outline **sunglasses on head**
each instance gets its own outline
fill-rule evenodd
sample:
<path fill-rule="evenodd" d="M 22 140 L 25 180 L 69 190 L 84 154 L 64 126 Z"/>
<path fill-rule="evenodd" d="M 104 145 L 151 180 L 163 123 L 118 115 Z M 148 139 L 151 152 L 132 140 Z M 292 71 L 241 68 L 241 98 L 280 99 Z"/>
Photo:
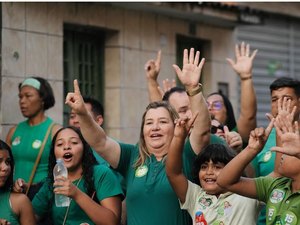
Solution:
<path fill-rule="evenodd" d="M 213 125 L 211 125 L 211 134 L 215 134 L 219 128 L 221 130 L 224 132 L 224 125 L 221 125 L 221 124 L 217 126 Z"/>

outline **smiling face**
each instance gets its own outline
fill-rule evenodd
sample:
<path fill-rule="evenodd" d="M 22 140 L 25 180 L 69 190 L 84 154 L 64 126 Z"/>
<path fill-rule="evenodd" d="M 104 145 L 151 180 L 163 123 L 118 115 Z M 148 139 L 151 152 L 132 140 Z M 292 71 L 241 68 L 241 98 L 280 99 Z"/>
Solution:
<path fill-rule="evenodd" d="M 6 150 L 0 150 L 0 187 L 3 187 L 5 184 L 7 180 L 11 173 L 11 159 L 8 151 Z"/>
<path fill-rule="evenodd" d="M 75 172 L 79 170 L 80 172 L 82 169 L 83 145 L 83 144 L 78 134 L 73 130 L 69 128 L 60 131 L 57 135 L 55 142 L 54 148 L 54 152 L 56 159 L 61 158 L 63 159 L 64 163 L 67 168 L 69 172 Z"/>
<path fill-rule="evenodd" d="M 145 118 L 143 128 L 143 135 L 145 140 L 145 144 L 149 152 L 149 153 L 158 154 L 163 153 L 167 150 L 173 136 L 174 130 L 174 124 L 172 119 L 169 113 L 166 109 L 162 107 L 158 107 L 158 108 L 149 109 L 145 116 Z"/>
<path fill-rule="evenodd" d="M 208 162 L 203 163 L 200 167 L 199 176 L 199 178 L 200 184 L 203 189 L 204 190 L 209 194 L 213 195 L 217 195 L 225 191 L 223 189 L 218 185 L 216 181 L 218 176 L 223 168 L 225 167 L 224 163 L 213 163 L 212 159 Z"/>

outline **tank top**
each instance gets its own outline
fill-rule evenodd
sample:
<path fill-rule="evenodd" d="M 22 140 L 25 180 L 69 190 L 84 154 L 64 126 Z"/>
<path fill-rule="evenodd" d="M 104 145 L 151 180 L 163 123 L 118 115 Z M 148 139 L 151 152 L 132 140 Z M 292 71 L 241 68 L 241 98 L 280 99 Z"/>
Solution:
<path fill-rule="evenodd" d="M 47 116 L 46 120 L 39 124 L 32 126 L 29 125 L 28 120 L 26 120 L 18 124 L 14 133 L 12 137 L 12 151 L 15 162 L 15 166 L 14 179 L 21 178 L 28 182 L 33 168 L 38 154 L 43 141 L 49 126 L 53 123 L 53 120 L 48 117 Z M 48 159 L 50 151 L 51 143 L 51 131 L 47 140 L 39 163 L 34 176 L 33 183 L 37 183 L 43 181 L 47 177 L 48 169 Z"/>
<path fill-rule="evenodd" d="M 13 225 L 20 225 L 18 218 L 18 217 L 13 211 L 11 207 L 10 200 L 10 191 L 6 191 L 0 190 L 0 218 L 8 221 Z"/>

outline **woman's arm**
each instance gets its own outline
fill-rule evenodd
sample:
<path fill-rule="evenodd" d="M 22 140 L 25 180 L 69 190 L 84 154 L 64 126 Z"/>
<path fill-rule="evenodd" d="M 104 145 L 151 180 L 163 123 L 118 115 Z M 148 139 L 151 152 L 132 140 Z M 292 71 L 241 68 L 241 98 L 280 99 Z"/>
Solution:
<path fill-rule="evenodd" d="M 209 114 L 206 102 L 202 94 L 202 86 L 203 85 L 199 84 L 201 77 L 201 72 L 205 62 L 205 58 L 200 59 L 200 53 L 198 50 L 195 55 L 194 48 L 191 48 L 189 55 L 187 49 L 184 50 L 183 57 L 183 66 L 182 71 L 177 65 L 173 65 L 173 66 L 180 81 L 184 85 L 188 95 L 191 107 L 192 114 L 194 115 L 198 114 L 191 131 L 190 138 L 190 142 L 193 150 L 197 155 L 202 149 L 202 148 L 208 144 L 210 139 L 210 131 L 211 123 Z"/>
<path fill-rule="evenodd" d="M 119 196 L 115 196 L 103 199 L 100 203 L 100 204 L 91 199 L 88 195 L 82 192 L 81 190 L 77 189 L 77 192 L 74 198 L 75 201 L 94 223 L 98 225 L 117 225 L 120 223 L 121 217 L 121 197 Z"/>
<path fill-rule="evenodd" d="M 110 164 L 113 168 L 117 167 L 119 162 L 121 150 L 120 149 L 120 145 L 115 141 L 107 136 L 103 129 L 96 123 L 88 111 L 85 107 L 84 102 L 79 89 L 78 81 L 74 79 L 74 92 L 69 92 L 66 98 L 65 103 L 69 105 L 78 116 L 79 118 L 80 128 L 84 138 L 93 149 Z"/>
<path fill-rule="evenodd" d="M 256 186 L 254 179 L 241 177 L 242 174 L 246 167 L 252 160 L 262 149 L 270 133 L 273 126 L 274 120 L 272 120 L 266 129 L 262 128 L 256 128 L 255 130 L 251 131 L 249 140 L 248 145 L 245 149 L 229 162 L 222 170 L 218 176 L 217 181 L 218 185 L 232 192 L 248 197 L 253 198 L 257 198 Z"/>
<path fill-rule="evenodd" d="M 240 113 L 239 117 L 237 121 L 237 128 L 244 142 L 247 142 L 251 131 L 256 128 L 256 119 L 257 105 L 255 92 L 252 79 L 252 75 L 253 61 L 256 55 L 257 50 L 253 51 L 250 56 L 250 45 L 243 42 L 240 46 L 240 48 L 238 44 L 235 48 L 236 62 L 229 58 L 226 59 L 230 64 L 235 72 L 239 75 L 241 83 L 241 92 Z"/>
<path fill-rule="evenodd" d="M 26 195 L 18 193 L 12 193 L 11 196 L 12 208 L 16 215 L 19 215 L 19 220 L 21 225 L 35 225 L 36 223 L 36 221 L 32 205 L 29 199 Z"/>

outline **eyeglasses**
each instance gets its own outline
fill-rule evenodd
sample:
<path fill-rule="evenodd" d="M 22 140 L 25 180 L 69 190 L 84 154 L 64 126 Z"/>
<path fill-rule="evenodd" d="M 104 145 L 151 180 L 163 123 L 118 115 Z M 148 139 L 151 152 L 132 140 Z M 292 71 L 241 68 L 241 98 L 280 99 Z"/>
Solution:
<path fill-rule="evenodd" d="M 219 128 L 221 130 L 224 132 L 224 125 L 221 125 L 221 124 L 217 126 L 213 125 L 211 125 L 211 134 L 215 134 Z"/>
<path fill-rule="evenodd" d="M 216 101 L 212 102 L 207 102 L 208 109 L 209 108 L 211 108 L 215 110 L 221 110 L 223 106 L 223 102 L 221 101 Z"/>

